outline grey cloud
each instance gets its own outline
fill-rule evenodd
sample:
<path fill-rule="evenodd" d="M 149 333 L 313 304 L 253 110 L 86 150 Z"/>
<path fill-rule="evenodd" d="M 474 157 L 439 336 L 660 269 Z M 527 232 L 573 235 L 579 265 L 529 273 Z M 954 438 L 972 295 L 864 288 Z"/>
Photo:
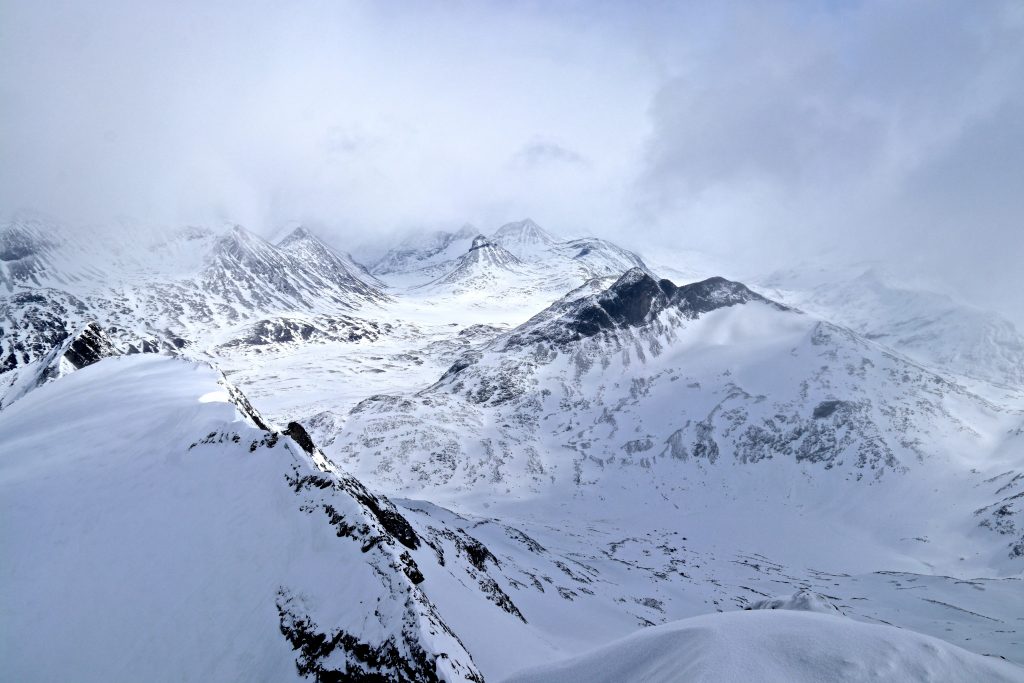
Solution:
<path fill-rule="evenodd" d="M 428 225 L 495 225 L 526 214 L 564 234 L 596 233 L 632 244 L 700 248 L 763 268 L 828 251 L 850 258 L 885 258 L 948 282 L 977 301 L 1007 308 L 971 276 L 989 272 L 993 290 L 1024 289 L 1011 255 L 1020 252 L 1022 103 L 1024 99 L 1024 5 L 1015 0 L 936 0 L 760 3 L 750 0 L 698 3 L 499 3 L 443 4 L 224 2 L 49 1 L 0 4 L 0 214 L 31 206 L 73 221 L 101 221 L 123 213 L 161 224 L 228 219 L 267 233 L 293 218 L 326 227 L 341 242 L 370 240 L 380 233 Z"/>
<path fill-rule="evenodd" d="M 585 158 L 576 152 L 553 142 L 533 141 L 523 146 L 514 157 L 514 162 L 528 166 L 534 166 L 552 163 L 561 163 L 585 166 L 589 163 Z"/>
<path fill-rule="evenodd" d="M 746 4 L 723 16 L 722 39 L 692 57 L 684 72 L 665 81 L 653 99 L 645 166 L 636 184 L 643 216 L 660 227 L 661 239 L 746 257 L 751 266 L 773 264 L 830 250 L 846 258 L 881 259 L 921 271 L 978 300 L 989 296 L 976 274 L 995 265 L 1003 291 L 1021 282 L 1004 255 L 1024 253 L 1019 220 L 1024 208 L 1024 168 L 1016 151 L 1021 144 L 1020 104 L 1024 99 L 1024 23 L 1019 3 L 862 3 L 831 14 L 792 12 L 792 6 Z"/>

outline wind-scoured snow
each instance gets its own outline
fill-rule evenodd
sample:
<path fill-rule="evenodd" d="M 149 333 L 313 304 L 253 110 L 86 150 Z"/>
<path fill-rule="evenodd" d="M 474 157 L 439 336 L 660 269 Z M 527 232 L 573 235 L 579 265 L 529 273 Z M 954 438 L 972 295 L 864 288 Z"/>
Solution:
<path fill-rule="evenodd" d="M 125 346 L 151 344 L 169 351 L 190 345 L 200 350 L 235 337 L 242 327 L 270 316 L 360 316 L 360 311 L 381 306 L 390 299 L 357 271 L 349 261 L 300 227 L 277 247 L 235 225 L 218 234 L 202 228 L 181 229 L 152 243 L 136 245 L 134 249 L 98 238 L 91 241 L 37 220 L 19 219 L 0 229 L 0 246 L 7 258 L 2 265 L 7 290 L 0 298 L 0 368 L 7 370 L 34 361 L 49 351 L 56 342 L 88 323 L 98 322 L 113 340 Z"/>
<path fill-rule="evenodd" d="M 0 344 L 0 446 L 4 544 L 22 550 L 8 577 L 3 613 L 29 625 L 3 672 L 24 673 L 50 643 L 48 679 L 76 668 L 119 679 L 99 652 L 127 649 L 143 677 L 200 680 L 238 677 L 264 666 L 274 680 L 365 673 L 413 681 L 433 662 L 455 677 L 500 679 L 528 666 L 556 663 L 650 627 L 721 611 L 807 607 L 863 624 L 887 624 L 941 639 L 972 652 L 1024 662 L 1020 615 L 1024 610 L 1024 396 L 968 334 L 974 320 L 955 307 L 925 322 L 929 337 L 917 347 L 907 341 L 917 303 L 901 309 L 890 289 L 879 295 L 879 309 L 860 305 L 857 291 L 814 306 L 803 278 L 773 285 L 724 279 L 699 260 L 675 259 L 667 272 L 693 275 L 671 283 L 632 252 L 598 238 L 563 240 L 526 219 L 485 234 L 474 228 L 408 240 L 368 270 L 300 225 L 272 244 L 240 228 L 171 230 L 144 244 L 87 241 L 38 217 L 21 217 L 1 231 Z M 155 632 L 164 639 L 140 640 L 154 614 L 171 614 Z M 196 653 L 198 661 L 181 665 L 165 641 Z"/>
<path fill-rule="evenodd" d="M 949 373 L 1018 389 L 1024 388 L 1024 336 L 1009 321 L 994 313 L 958 303 L 948 296 L 914 289 L 894 282 L 891 276 L 876 268 L 868 268 L 844 277 L 808 268 L 803 270 L 777 272 L 759 279 L 764 287 L 782 300 L 831 320 L 923 363 Z"/>
<path fill-rule="evenodd" d="M 844 329 L 764 299 L 738 283 L 715 279 L 678 287 L 635 268 L 602 293 L 569 298 L 455 362 L 434 386 L 409 395 L 369 397 L 350 412 L 343 429 L 332 438 L 331 452 L 360 477 L 391 491 L 430 490 L 460 499 L 499 494 L 523 499 L 564 494 L 635 498 L 640 490 L 656 485 L 671 501 L 718 516 L 722 495 L 746 499 L 748 508 L 767 504 L 773 513 L 827 511 L 838 523 L 872 531 L 875 545 L 901 545 L 899 538 L 925 536 L 948 541 L 918 550 L 931 566 L 993 568 L 1013 574 L 1020 571 L 1016 532 L 998 533 L 979 522 L 974 512 L 999 500 L 988 478 L 1024 467 L 1020 453 L 995 450 L 1022 419 L 1019 410 L 1003 408 Z"/>
<path fill-rule="evenodd" d="M 243 397 L 212 369 L 181 360 L 144 355 L 105 360 L 44 386 L 0 414 L 0 499 L 4 550 L 2 611 L 5 624 L 0 666 L 4 680 L 300 680 L 305 673 L 323 680 L 480 680 L 472 659 L 418 587 L 423 578 L 408 552 L 420 542 L 399 514 L 352 480 L 326 472 L 300 430 L 271 431 Z"/>
<path fill-rule="evenodd" d="M 888 626 L 864 624 L 836 616 L 806 612 L 788 611 L 770 612 L 754 611 L 696 617 L 647 629 L 571 660 L 529 671 L 504 679 L 509 683 L 594 683 L 632 680 L 653 683 L 684 681 L 696 683 L 746 683 L 752 681 L 785 681 L 789 683 L 817 683 L 821 681 L 873 681 L 897 683 L 906 681 L 1011 683 L 1024 680 L 1024 669 L 994 658 L 980 656 L 936 639 Z"/>

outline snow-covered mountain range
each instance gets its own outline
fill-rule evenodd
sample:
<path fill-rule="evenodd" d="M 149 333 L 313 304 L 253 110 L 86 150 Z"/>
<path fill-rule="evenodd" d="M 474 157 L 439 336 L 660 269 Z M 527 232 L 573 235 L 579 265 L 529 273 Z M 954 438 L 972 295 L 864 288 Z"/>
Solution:
<path fill-rule="evenodd" d="M 5 562 L 2 616 L 8 633 L 0 659 L 4 679 L 349 680 L 498 680 L 536 666 L 522 681 L 616 676 L 612 661 L 664 678 L 679 667 L 679 653 L 749 647 L 753 631 L 811 645 L 774 664 L 793 680 L 813 680 L 820 661 L 847 658 L 865 671 L 930 671 L 937 679 L 1024 680 L 1024 338 L 1003 319 L 868 273 L 848 278 L 798 270 L 751 277 L 745 284 L 718 276 L 672 282 L 630 250 L 597 238 L 562 240 L 527 218 L 484 233 L 471 226 L 409 239 L 365 266 L 301 225 L 273 244 L 238 226 L 158 231 L 159 238 L 126 243 L 124 230 L 86 237 L 39 217 L 22 216 L 0 228 L 0 496 Z M 816 631 L 851 644 L 832 653 L 800 635 Z M 694 664 L 693 672 L 718 681 L 726 671 Z M 672 272 L 703 272 L 703 264 L 679 263 Z M 903 642 L 898 654 L 879 651 L 882 642 Z"/>
<path fill-rule="evenodd" d="M 817 313 L 927 365 L 969 378 L 975 378 L 991 384 L 1019 387 L 1024 383 L 1024 339 L 1011 323 L 996 313 L 957 303 L 948 296 L 909 288 L 884 269 L 869 266 L 842 273 L 811 268 L 798 271 L 776 272 L 758 279 L 758 284 L 774 296 L 810 312 Z"/>
<path fill-rule="evenodd" d="M 300 226 L 275 246 L 235 225 L 218 234 L 203 228 L 185 228 L 161 240 L 129 250 L 106 239 L 88 239 L 37 220 L 17 220 L 0 229 L 4 257 L 0 262 L 0 285 L 6 291 L 0 307 L 3 323 L 0 367 L 7 371 L 30 362 L 49 351 L 60 340 L 92 321 L 100 324 L 110 336 L 128 345 L 149 343 L 168 350 L 218 340 L 218 334 L 238 330 L 242 325 L 324 317 L 348 334 L 354 312 L 386 302 L 389 298 L 345 256 L 335 251 Z"/>

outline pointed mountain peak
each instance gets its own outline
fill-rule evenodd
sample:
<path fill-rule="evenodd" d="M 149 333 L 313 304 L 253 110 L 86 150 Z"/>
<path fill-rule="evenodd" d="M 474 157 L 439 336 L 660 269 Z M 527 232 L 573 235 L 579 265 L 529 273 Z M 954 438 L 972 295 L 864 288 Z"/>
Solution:
<path fill-rule="evenodd" d="M 514 255 L 522 259 L 530 259 L 541 256 L 549 251 L 558 241 L 529 218 L 504 225 L 495 232 L 492 237 L 493 241 L 510 251 Z"/>
<path fill-rule="evenodd" d="M 480 234 L 475 237 L 468 251 L 457 260 L 453 269 L 446 274 L 423 286 L 454 285 L 464 285 L 469 282 L 476 281 L 493 277 L 498 272 L 515 270 L 522 265 L 522 261 L 511 252 L 484 235 Z"/>
<path fill-rule="evenodd" d="M 479 230 L 473 225 L 469 223 L 466 223 L 457 231 L 454 234 L 455 239 L 466 239 L 478 234 L 479 234 Z"/>
<path fill-rule="evenodd" d="M 337 250 L 303 225 L 299 225 L 277 243 L 276 248 L 281 254 L 294 263 L 298 261 L 298 270 L 309 275 L 314 275 L 334 284 L 350 289 L 364 297 L 376 300 L 387 298 L 377 289 L 382 283 L 371 275 L 348 254 Z"/>
<path fill-rule="evenodd" d="M 634 267 L 628 270 L 605 291 L 606 294 L 621 295 L 619 294 L 629 295 L 635 292 L 649 292 L 654 293 L 659 292 L 672 299 L 676 296 L 679 291 L 685 289 L 690 286 L 677 286 L 669 279 L 657 279 L 647 268 Z M 711 280 L 732 284 L 722 278 L 712 278 Z M 745 289 L 744 285 L 738 285 Z"/>
<path fill-rule="evenodd" d="M 304 225 L 298 225 L 285 236 L 276 243 L 277 248 L 287 249 L 300 244 L 308 244 L 326 248 L 326 244 L 316 235 Z"/>
<path fill-rule="evenodd" d="M 521 265 L 521 260 L 513 253 L 500 244 L 483 234 L 479 234 L 474 238 L 469 250 L 460 260 L 473 262 L 478 264 L 506 268 L 513 265 Z"/>
<path fill-rule="evenodd" d="M 73 338 L 62 355 L 76 370 L 95 363 L 103 358 L 120 355 L 120 351 L 115 347 L 101 326 L 96 322 L 90 322 Z"/>
<path fill-rule="evenodd" d="M 543 231 L 537 223 L 530 218 L 527 217 L 518 221 L 513 221 L 505 224 L 496 231 L 496 234 L 500 234 L 508 232 L 515 232 L 533 230 L 538 230 Z"/>
<path fill-rule="evenodd" d="M 218 240 L 215 247 L 215 253 L 219 256 L 225 256 L 237 259 L 241 259 L 249 257 L 255 257 L 273 251 L 273 246 L 261 238 L 247 230 L 242 225 L 232 224 Z"/>
<path fill-rule="evenodd" d="M 243 226 L 236 224 L 231 224 L 223 231 L 218 241 L 218 247 L 229 247 L 233 245 L 241 246 L 251 242 L 253 237 Z"/>
<path fill-rule="evenodd" d="M 250 239 L 253 235 L 240 224 L 230 224 L 228 227 L 227 234 L 234 239 Z"/>
<path fill-rule="evenodd" d="M 713 310 L 751 302 L 762 302 L 783 311 L 788 309 L 751 291 L 743 284 L 716 277 L 679 287 L 667 279 L 658 280 L 646 269 L 636 267 L 628 270 L 602 292 L 576 299 L 571 294 L 565 299 L 556 303 L 523 326 L 522 331 L 510 337 L 510 343 L 517 344 L 542 339 L 563 343 L 628 328 L 637 328 L 648 324 L 664 311 L 673 310 L 687 319 L 695 319 Z"/>
<path fill-rule="evenodd" d="M 314 238 L 313 234 L 303 225 L 298 225 L 283 241 L 294 239 L 309 239 Z"/>
<path fill-rule="evenodd" d="M 639 267 L 635 267 L 629 269 L 612 284 L 608 291 L 628 288 L 645 283 L 657 284 L 653 277 L 645 270 Z"/>
<path fill-rule="evenodd" d="M 479 249 L 489 247 L 493 247 L 496 245 L 488 237 L 482 234 L 478 234 L 473 240 L 469 251 L 473 251 Z"/>
<path fill-rule="evenodd" d="M 584 336 L 588 336 L 609 325 L 617 327 L 634 326 L 644 321 L 652 310 L 660 310 L 669 302 L 669 296 L 665 289 L 645 270 L 638 268 L 632 268 L 625 273 L 597 299 L 597 307 L 591 310 L 589 315 L 582 317 L 578 329 Z"/>
<path fill-rule="evenodd" d="M 493 235 L 494 239 L 499 242 L 508 241 L 516 241 L 529 244 L 551 244 L 558 241 L 529 217 L 522 220 L 508 223 L 500 227 Z"/>

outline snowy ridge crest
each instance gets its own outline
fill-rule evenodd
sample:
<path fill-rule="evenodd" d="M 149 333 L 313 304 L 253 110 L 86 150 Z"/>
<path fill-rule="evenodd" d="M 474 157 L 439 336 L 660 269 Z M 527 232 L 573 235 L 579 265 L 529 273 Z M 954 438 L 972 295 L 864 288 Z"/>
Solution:
<path fill-rule="evenodd" d="M 96 265 L 72 266 L 83 247 L 62 238 L 47 239 L 45 231 L 16 224 L 1 234 L 0 248 L 13 259 L 2 266 L 11 292 L 0 300 L 0 374 L 38 359 L 62 339 L 92 321 L 97 321 L 115 341 L 123 345 L 146 343 L 174 351 L 218 336 L 218 332 L 283 313 L 346 319 L 347 327 L 373 327 L 351 316 L 337 315 L 385 305 L 391 298 L 360 276 L 356 266 L 301 227 L 276 246 L 235 225 L 218 238 L 208 231 L 193 228 L 177 231 L 150 249 L 124 254 L 104 248 L 84 260 L 106 261 L 110 271 Z M 30 243 L 10 236 L 34 235 Z M 333 323 L 316 327 L 339 327 Z"/>

